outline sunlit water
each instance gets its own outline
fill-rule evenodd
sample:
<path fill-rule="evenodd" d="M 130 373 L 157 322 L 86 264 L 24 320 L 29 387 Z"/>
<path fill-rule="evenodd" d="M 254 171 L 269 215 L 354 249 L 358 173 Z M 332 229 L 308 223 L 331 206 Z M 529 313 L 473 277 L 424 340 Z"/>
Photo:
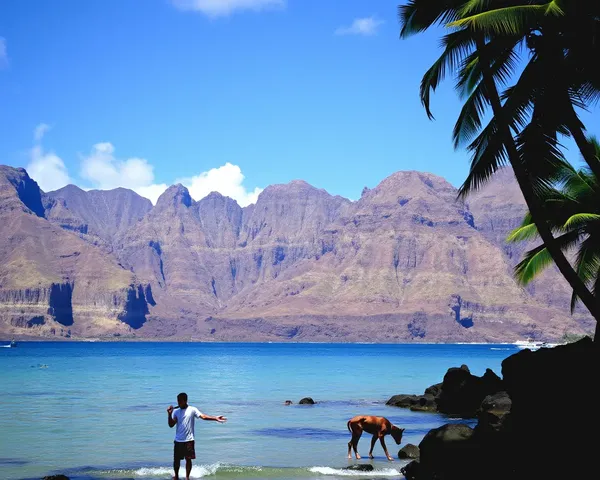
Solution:
<path fill-rule="evenodd" d="M 408 462 L 396 459 L 398 450 L 408 442 L 417 445 L 430 429 L 458 420 L 435 414 L 419 413 L 384 405 L 392 395 L 401 393 L 422 394 L 427 387 L 441 381 L 448 368 L 466 364 L 474 375 L 482 375 L 488 367 L 501 376 L 501 361 L 519 350 L 513 345 L 413 345 L 337 344 L 93 343 L 20 342 L 16 348 L 0 348 L 0 479 L 38 479 L 46 475 L 64 473 L 73 480 L 108 479 L 171 479 L 174 430 L 168 427 L 166 407 L 176 403 L 176 394 L 187 391 L 190 404 L 211 415 L 225 414 L 229 421 L 224 424 L 199 420 L 196 425 L 196 454 L 192 478 L 336 479 L 349 477 L 380 478 L 401 476 L 400 468 Z M 357 414 L 384 415 L 406 431 L 399 447 L 388 437 L 386 445 L 396 460 L 388 463 L 379 444 L 374 448 L 375 460 L 366 459 L 371 436 L 364 436 L 358 445 L 363 460 L 347 460 L 347 419 Z M 342 469 L 353 463 L 373 463 L 374 472 L 355 472 Z M 315 399 L 316 405 L 297 405 L 300 399 L 307 396 Z M 294 405 L 283 405 L 288 398 Z M 186 470 L 182 461 L 180 475 Z"/>

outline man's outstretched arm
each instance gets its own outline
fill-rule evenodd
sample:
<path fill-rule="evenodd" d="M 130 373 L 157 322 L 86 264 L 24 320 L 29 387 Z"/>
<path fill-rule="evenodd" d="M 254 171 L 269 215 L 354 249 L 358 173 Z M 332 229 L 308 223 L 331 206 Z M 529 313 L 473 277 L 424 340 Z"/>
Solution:
<path fill-rule="evenodd" d="M 227 421 L 227 418 L 221 415 L 215 416 L 208 415 L 201 412 L 200 417 L 203 420 L 216 421 L 220 423 L 223 423 Z"/>

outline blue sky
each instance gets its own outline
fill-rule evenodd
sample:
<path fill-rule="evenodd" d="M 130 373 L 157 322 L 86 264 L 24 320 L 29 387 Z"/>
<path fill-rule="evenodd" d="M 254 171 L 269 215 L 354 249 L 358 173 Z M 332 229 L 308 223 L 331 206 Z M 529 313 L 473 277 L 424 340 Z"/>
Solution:
<path fill-rule="evenodd" d="M 374 0 L 67 0 L 5 0 L 0 3 L 0 163 L 25 167 L 45 191 L 73 182 L 84 188 L 130 187 L 154 200 L 167 185 L 182 181 L 197 199 L 216 189 L 246 205 L 267 185 L 302 179 L 333 194 L 357 200 L 364 186 L 372 187 L 397 170 L 417 170 L 436 173 L 458 187 L 468 172 L 468 154 L 452 148 L 451 133 L 460 105 L 449 80 L 433 97 L 434 121 L 428 120 L 417 95 L 421 76 L 439 53 L 437 31 L 400 41 L 397 14 L 398 1 Z M 599 133 L 597 119 L 589 115 L 583 117 L 593 133 Z"/>

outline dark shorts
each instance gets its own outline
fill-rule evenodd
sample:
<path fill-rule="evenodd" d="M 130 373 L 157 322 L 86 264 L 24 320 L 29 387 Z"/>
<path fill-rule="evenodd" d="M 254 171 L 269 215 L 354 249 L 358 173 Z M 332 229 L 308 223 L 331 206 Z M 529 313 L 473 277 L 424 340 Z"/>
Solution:
<path fill-rule="evenodd" d="M 195 441 L 189 441 L 187 442 L 174 442 L 174 460 L 177 461 L 184 459 L 196 459 L 195 452 Z"/>

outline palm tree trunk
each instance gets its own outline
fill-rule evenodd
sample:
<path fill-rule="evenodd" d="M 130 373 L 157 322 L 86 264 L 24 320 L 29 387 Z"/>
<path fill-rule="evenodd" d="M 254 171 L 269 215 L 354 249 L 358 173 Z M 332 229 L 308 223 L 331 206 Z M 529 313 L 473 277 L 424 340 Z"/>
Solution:
<path fill-rule="evenodd" d="M 600 304 L 577 274 L 557 244 L 547 221 L 547 216 L 543 206 L 539 201 L 534 192 L 526 169 L 522 162 L 510 129 L 509 123 L 505 116 L 499 94 L 487 60 L 481 56 L 485 51 L 485 41 L 482 35 L 478 35 L 476 41 L 482 63 L 483 80 L 488 91 L 489 97 L 494 115 L 499 121 L 499 132 L 502 136 L 505 147 L 516 178 L 530 212 L 543 242 L 561 273 L 596 320 L 595 340 L 599 341 L 594 343 L 600 346 Z"/>

